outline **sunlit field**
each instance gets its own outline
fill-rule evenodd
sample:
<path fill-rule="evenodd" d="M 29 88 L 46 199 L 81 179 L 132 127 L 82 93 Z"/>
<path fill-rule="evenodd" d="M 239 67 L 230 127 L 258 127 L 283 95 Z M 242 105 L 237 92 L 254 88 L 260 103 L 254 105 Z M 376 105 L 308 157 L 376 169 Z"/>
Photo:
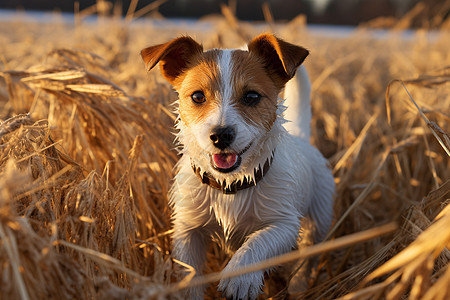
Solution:
<path fill-rule="evenodd" d="M 325 34 L 306 25 L 302 16 L 283 24 L 239 22 L 224 8 L 224 16 L 207 17 L 198 21 L 144 21 L 130 17 L 126 20 L 102 17 L 87 20 L 78 16 L 72 23 L 57 15 L 38 21 L 19 16 L 0 21 L 0 251 L 0 299 L 184 299 L 178 292 L 185 287 L 196 283 L 190 275 L 181 282 L 175 274 L 186 267 L 171 258 L 171 225 L 167 194 L 173 174 L 172 169 L 178 158 L 174 143 L 174 108 L 171 104 L 177 96 L 156 69 L 147 73 L 139 54 L 141 49 L 183 35 L 191 35 L 206 48 L 239 47 L 261 32 L 272 32 L 289 42 L 301 45 L 312 52 L 305 62 L 312 84 L 312 142 L 329 161 L 336 181 L 335 220 L 326 242 L 314 246 L 304 245 L 293 255 L 275 260 L 273 265 L 283 264 L 267 276 L 262 298 L 283 299 L 288 292 L 292 299 L 448 299 L 450 295 L 450 158 L 450 31 L 445 28 L 431 32 L 419 29 L 414 31 L 388 30 L 381 32 L 362 27 L 334 34 Z M 223 270 L 228 258 L 216 244 L 208 251 L 208 263 L 203 280 L 208 286 L 206 293 L 207 299 L 218 299 L 216 272 Z M 298 281 L 286 266 L 307 264 L 309 260 L 317 265 L 308 280 Z"/>

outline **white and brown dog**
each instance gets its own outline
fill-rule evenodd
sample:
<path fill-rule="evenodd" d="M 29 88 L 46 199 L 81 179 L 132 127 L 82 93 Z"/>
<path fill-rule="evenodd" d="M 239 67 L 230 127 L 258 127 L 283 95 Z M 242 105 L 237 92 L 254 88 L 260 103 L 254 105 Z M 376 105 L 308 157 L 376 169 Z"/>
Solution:
<path fill-rule="evenodd" d="M 261 34 L 248 43 L 248 50 L 232 50 L 214 49 L 204 52 L 202 46 L 189 37 L 180 37 L 169 42 L 144 49 L 141 53 L 148 70 L 152 69 L 159 61 L 162 74 L 173 86 L 178 93 L 178 139 L 182 147 L 182 156 L 176 167 L 176 174 L 170 195 L 170 203 L 173 207 L 173 254 L 175 258 L 192 266 L 200 275 L 204 264 L 209 240 L 216 240 L 232 257 L 223 272 L 231 271 L 288 252 L 296 246 L 300 228 L 300 218 L 310 216 L 316 225 L 316 240 L 321 240 L 328 231 L 333 215 L 334 180 L 325 158 L 309 143 L 311 115 L 308 76 L 303 67 L 299 67 L 309 53 L 306 49 L 286 42 L 270 34 Z M 225 297 L 233 299 L 254 299 L 260 294 L 264 283 L 264 270 L 219 281 L 219 288 Z M 279 95 L 287 82 L 295 75 L 298 67 L 297 77 L 286 87 L 287 105 L 295 119 L 284 125 L 283 112 L 285 108 Z M 192 299 L 203 299 L 203 288 L 191 288 L 186 295 Z M 289 126 L 295 135 L 290 134 L 284 126 Z"/>

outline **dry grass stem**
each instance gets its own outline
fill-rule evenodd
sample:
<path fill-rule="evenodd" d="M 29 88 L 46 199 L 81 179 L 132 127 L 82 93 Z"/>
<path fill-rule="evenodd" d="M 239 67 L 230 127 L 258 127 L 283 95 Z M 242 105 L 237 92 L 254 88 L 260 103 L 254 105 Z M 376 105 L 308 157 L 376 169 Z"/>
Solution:
<path fill-rule="evenodd" d="M 266 269 L 293 261 L 318 255 L 326 252 L 335 250 L 346 247 L 364 241 L 395 231 L 397 227 L 395 224 L 391 223 L 386 225 L 375 228 L 362 232 L 353 234 L 330 241 L 325 242 L 289 253 L 252 265 L 246 266 L 245 268 L 239 269 L 233 272 L 225 273 L 215 273 L 195 278 L 189 281 L 184 280 L 176 286 L 175 290 L 182 289 L 191 286 L 199 286 L 218 281 L 221 279 L 239 276 L 244 274 Z"/>

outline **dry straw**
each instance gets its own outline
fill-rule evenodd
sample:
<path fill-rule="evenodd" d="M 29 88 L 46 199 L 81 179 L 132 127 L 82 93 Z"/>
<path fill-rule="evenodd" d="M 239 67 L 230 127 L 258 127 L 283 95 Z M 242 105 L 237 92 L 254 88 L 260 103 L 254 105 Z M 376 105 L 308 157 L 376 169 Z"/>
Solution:
<path fill-rule="evenodd" d="M 189 285 L 208 283 L 207 298 L 218 299 L 215 283 L 228 258 L 215 245 L 209 250 L 206 277 L 176 278 L 177 269 L 190 267 L 170 259 L 170 210 L 167 203 L 167 193 L 177 157 L 172 142 L 174 116 L 169 105 L 176 97 L 157 72 L 147 75 L 138 55 L 140 49 L 186 32 L 175 29 L 161 30 L 155 27 L 130 26 L 134 9 L 130 6 L 128 23 L 91 25 L 79 23 L 77 28 L 41 25 L 37 33 L 32 24 L 20 23 L 0 35 L 1 70 L 0 99 L 3 121 L 0 125 L 0 280 L 2 299 L 152 299 L 181 298 L 177 291 Z M 296 21 L 282 26 L 272 23 L 270 28 L 285 39 L 306 46 L 312 53 L 306 64 L 312 80 L 313 94 L 313 143 L 329 158 L 337 184 L 334 224 L 326 242 L 238 271 L 247 272 L 288 261 L 292 264 L 313 256 L 317 266 L 299 290 L 288 282 L 295 277 L 283 268 L 268 277 L 262 299 L 276 295 L 281 298 L 288 289 L 293 298 L 322 299 L 400 299 L 446 299 L 450 296 L 449 245 L 450 212 L 448 207 L 450 182 L 449 142 L 450 106 L 448 65 L 450 65 L 448 31 L 429 39 L 422 31 L 409 40 L 394 32 L 381 39 L 371 38 L 367 28 L 341 39 L 314 36 Z M 216 19 L 213 32 L 191 32 L 207 46 L 237 46 L 261 29 L 239 22 L 230 9 L 224 6 L 225 19 Z M 35 34 L 53 47 L 50 51 L 28 39 L 13 43 L 21 35 Z M 392 222 L 399 226 L 395 229 L 382 226 Z M 270 8 L 265 6 L 266 15 L 270 16 Z"/>

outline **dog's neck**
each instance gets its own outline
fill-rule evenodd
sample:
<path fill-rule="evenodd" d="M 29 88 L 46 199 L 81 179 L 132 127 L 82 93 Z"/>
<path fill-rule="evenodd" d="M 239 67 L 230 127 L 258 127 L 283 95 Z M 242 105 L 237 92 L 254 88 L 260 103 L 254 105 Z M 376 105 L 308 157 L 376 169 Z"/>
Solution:
<path fill-rule="evenodd" d="M 207 173 L 201 173 L 201 168 L 195 166 L 191 159 L 192 168 L 195 174 L 199 177 L 203 184 L 206 184 L 216 189 L 221 190 L 225 194 L 236 194 L 238 191 L 252 187 L 257 185 L 258 182 L 262 180 L 264 176 L 269 170 L 271 164 L 273 160 L 274 150 L 272 155 L 266 160 L 263 167 L 259 166 L 260 167 L 254 169 L 254 175 L 252 179 L 245 178 L 241 180 L 234 180 L 230 185 L 226 181 L 222 182 L 217 181 L 214 177 Z"/>

